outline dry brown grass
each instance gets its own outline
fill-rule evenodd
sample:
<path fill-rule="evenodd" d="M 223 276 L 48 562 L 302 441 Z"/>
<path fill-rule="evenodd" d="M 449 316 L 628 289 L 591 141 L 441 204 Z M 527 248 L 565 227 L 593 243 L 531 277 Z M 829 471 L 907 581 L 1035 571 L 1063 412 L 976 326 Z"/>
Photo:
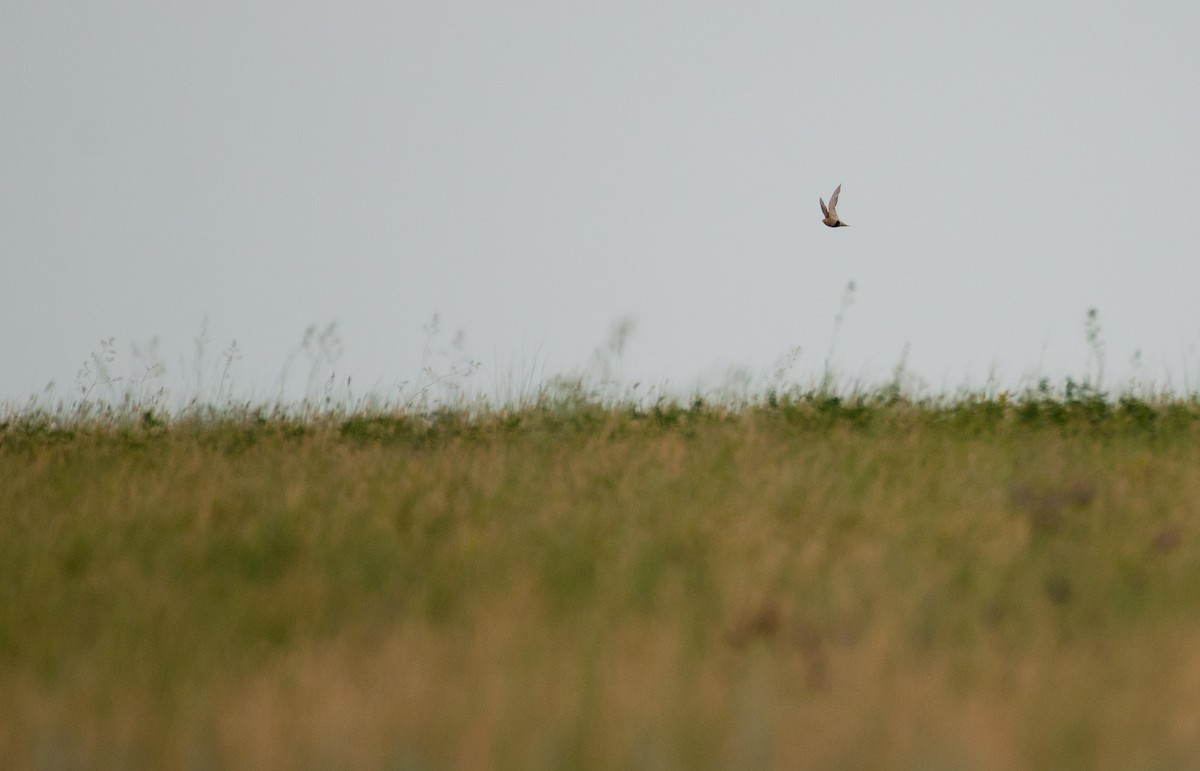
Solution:
<path fill-rule="evenodd" d="M 591 408 L 422 422 L 403 417 L 300 423 L 79 427 L 60 433 L 17 422 L 0 429 L 0 754 L 8 767 L 369 768 L 846 768 L 1183 767 L 1200 755 L 1200 431 L 1188 412 L 1077 414 L 1047 418 L 1004 404 L 953 411 L 876 405 L 867 413 L 754 408 L 645 414 Z"/>

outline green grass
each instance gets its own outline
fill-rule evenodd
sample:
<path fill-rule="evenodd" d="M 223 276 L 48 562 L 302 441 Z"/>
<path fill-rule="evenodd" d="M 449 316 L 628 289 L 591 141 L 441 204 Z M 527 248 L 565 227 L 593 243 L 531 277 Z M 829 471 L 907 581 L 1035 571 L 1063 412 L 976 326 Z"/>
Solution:
<path fill-rule="evenodd" d="M 154 415 L 64 418 L 28 411 L 0 418 L 0 754 L 12 768 L 847 768 L 1186 768 L 1200 751 L 1200 405 L 1187 399 L 1110 399 L 1072 390 L 914 404 L 896 396 L 768 395 L 755 404 L 612 405 L 579 401 L 507 410 L 489 408 L 290 417 L 228 411 L 201 418 Z"/>

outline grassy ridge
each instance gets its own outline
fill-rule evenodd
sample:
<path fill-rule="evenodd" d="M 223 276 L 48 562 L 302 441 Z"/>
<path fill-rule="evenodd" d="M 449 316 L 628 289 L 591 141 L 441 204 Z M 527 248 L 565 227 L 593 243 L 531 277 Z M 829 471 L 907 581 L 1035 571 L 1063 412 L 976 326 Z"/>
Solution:
<path fill-rule="evenodd" d="M 1200 754 L 1200 408 L 1192 401 L 1106 400 L 1077 395 L 916 405 L 898 399 L 774 398 L 749 406 L 663 404 L 646 408 L 575 403 L 546 408 L 290 418 L 232 414 L 216 419 L 55 420 L 34 414 L 10 416 L 0 428 L 0 750 L 13 767 L 423 768 L 752 767 L 1178 767 Z"/>

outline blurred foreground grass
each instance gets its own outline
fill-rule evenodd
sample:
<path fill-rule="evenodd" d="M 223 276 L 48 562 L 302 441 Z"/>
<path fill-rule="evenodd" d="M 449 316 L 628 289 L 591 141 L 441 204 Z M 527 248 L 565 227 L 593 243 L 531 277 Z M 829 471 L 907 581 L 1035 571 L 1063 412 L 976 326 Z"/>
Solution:
<path fill-rule="evenodd" d="M 301 419 L 237 414 L 207 419 L 56 420 L 35 414 L 10 415 L 0 428 L 0 754 L 9 768 L 849 768 L 1185 767 L 1200 757 L 1200 414 L 1195 401 L 973 399 L 931 406 L 886 399 L 772 398 L 760 404 L 633 407 L 590 405 L 416 415 L 367 413 Z"/>

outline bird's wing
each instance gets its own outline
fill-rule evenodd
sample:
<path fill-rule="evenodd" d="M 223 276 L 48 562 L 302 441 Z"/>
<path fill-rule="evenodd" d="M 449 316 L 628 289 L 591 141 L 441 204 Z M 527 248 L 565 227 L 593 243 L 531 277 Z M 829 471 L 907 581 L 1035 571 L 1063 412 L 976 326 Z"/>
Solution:
<path fill-rule="evenodd" d="M 841 188 L 841 184 L 840 184 L 835 190 L 832 195 L 829 204 L 829 209 L 835 211 Z"/>
<path fill-rule="evenodd" d="M 824 199 L 819 199 L 821 210 L 824 216 L 828 219 L 829 212 L 823 200 Z"/>

